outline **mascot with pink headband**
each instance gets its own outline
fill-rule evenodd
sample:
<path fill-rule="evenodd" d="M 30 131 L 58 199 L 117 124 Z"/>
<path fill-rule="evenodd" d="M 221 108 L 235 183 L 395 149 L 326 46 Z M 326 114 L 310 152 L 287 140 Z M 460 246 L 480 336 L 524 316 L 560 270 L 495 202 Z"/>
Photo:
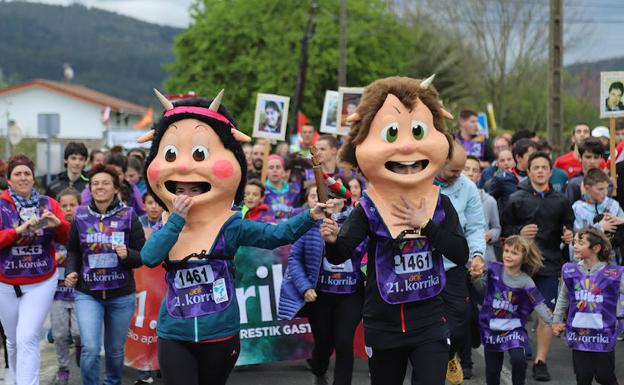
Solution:
<path fill-rule="evenodd" d="M 239 131 L 232 116 L 221 103 L 223 91 L 213 100 L 202 98 L 183 99 L 173 104 L 156 90 L 165 112 L 152 130 L 139 139 L 140 143 L 152 140 L 152 147 L 146 161 L 145 175 L 149 190 L 159 204 L 170 213 L 163 227 L 153 232 L 141 251 L 142 263 L 150 267 L 165 266 L 167 293 L 161 305 L 157 324 L 159 361 L 164 380 L 169 385 L 224 384 L 238 357 L 240 349 L 240 319 L 236 295 L 233 259 L 239 246 L 253 246 L 272 249 L 295 241 L 313 226 L 316 220 L 324 218 L 324 204 L 303 212 L 278 225 L 243 220 L 240 212 L 235 209 L 241 202 L 245 185 L 246 161 L 240 142 L 251 139 Z"/>

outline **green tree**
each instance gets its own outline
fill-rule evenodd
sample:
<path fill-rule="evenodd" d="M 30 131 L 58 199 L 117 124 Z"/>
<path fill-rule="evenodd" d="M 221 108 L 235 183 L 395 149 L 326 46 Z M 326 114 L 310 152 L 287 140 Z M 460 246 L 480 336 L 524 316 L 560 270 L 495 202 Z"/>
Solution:
<path fill-rule="evenodd" d="M 226 89 L 224 103 L 237 116 L 240 129 L 250 132 L 257 93 L 261 92 L 292 96 L 294 92 L 301 42 L 305 28 L 309 1 L 258 0 L 251 2 L 244 0 L 221 1 L 217 0 L 203 0 L 195 4 L 191 10 L 194 23 L 176 39 L 174 46 L 176 60 L 169 68 L 171 76 L 165 84 L 168 92 L 185 92 L 192 90 L 203 96 L 212 97 L 222 88 Z M 364 86 L 381 77 L 399 75 L 424 78 L 439 68 L 427 57 L 438 57 L 442 63 L 447 54 L 436 43 L 438 35 L 421 29 L 417 24 L 399 18 L 383 0 L 350 0 L 348 4 L 347 39 L 347 82 L 349 86 Z M 338 57 L 338 24 L 339 2 L 335 0 L 320 0 L 316 18 L 315 34 L 310 43 L 308 70 L 302 111 L 316 123 L 320 120 L 325 90 L 337 88 Z M 450 87 L 461 81 L 461 77 L 451 77 L 455 63 L 463 56 L 455 53 L 441 68 L 442 72 L 434 84 L 444 84 Z M 460 96 L 442 94 L 443 99 L 450 101 Z M 446 48 L 455 48 L 451 43 Z"/>

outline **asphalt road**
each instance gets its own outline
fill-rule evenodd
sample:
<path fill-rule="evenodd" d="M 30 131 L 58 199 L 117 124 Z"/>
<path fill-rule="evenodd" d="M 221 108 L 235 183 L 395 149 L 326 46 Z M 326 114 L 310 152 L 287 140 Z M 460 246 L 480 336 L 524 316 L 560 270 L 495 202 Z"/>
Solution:
<path fill-rule="evenodd" d="M 289 361 L 269 364 L 237 367 L 232 374 L 228 383 L 232 385 L 297 385 L 312 384 L 312 375 L 306 368 L 304 361 Z M 549 369 L 553 379 L 548 385 L 567 385 L 575 383 L 572 367 L 571 352 L 562 339 L 555 338 L 553 344 L 548 362 Z M 57 368 L 53 345 L 42 340 L 41 385 L 47 385 L 52 384 Z M 473 355 L 473 360 L 475 364 L 474 377 L 470 380 L 465 380 L 464 385 L 485 384 L 484 371 L 484 364 L 482 350 L 474 350 Z M 353 384 L 368 384 L 369 382 L 366 362 L 360 359 L 356 359 L 353 380 Z M 619 342 L 616 346 L 616 372 L 620 380 L 624 379 L 624 342 Z M 133 385 L 137 372 L 131 368 L 125 368 L 123 384 Z M 71 368 L 70 385 L 77 385 L 81 384 L 79 370 L 76 366 Z M 505 368 L 501 380 L 501 385 L 511 384 L 508 362 L 505 362 Z M 531 374 L 532 365 L 530 363 L 527 373 L 527 385 L 544 384 L 533 381 Z M 3 384 L 4 371 L 0 368 L 0 384 Z M 163 385 L 164 381 L 156 379 L 154 385 Z M 404 384 L 410 384 L 407 378 Z M 332 370 L 330 366 L 330 379 Z"/>

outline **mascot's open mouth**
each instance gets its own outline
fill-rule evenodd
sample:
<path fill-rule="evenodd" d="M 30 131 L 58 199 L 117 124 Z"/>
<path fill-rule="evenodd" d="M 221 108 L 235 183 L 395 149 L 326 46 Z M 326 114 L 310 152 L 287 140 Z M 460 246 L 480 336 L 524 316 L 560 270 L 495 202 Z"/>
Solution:
<path fill-rule="evenodd" d="M 198 188 L 201 194 L 205 193 L 211 190 L 211 185 L 207 182 L 192 182 L 172 181 L 166 181 L 164 184 L 166 189 L 170 192 L 175 195 L 177 190 L 176 187 L 178 183 L 181 183 L 188 187 L 192 188 Z"/>
<path fill-rule="evenodd" d="M 389 170 L 394 173 L 406 175 L 407 174 L 414 174 L 420 172 L 428 166 L 429 162 L 428 160 L 419 160 L 417 161 L 389 161 L 385 163 L 385 167 Z"/>

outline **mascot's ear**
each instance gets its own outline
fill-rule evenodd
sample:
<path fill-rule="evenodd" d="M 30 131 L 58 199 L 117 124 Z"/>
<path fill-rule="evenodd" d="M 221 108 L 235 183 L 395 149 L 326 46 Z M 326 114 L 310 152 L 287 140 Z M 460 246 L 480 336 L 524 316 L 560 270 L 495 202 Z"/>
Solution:
<path fill-rule="evenodd" d="M 155 130 L 152 129 L 138 138 L 137 141 L 139 143 L 143 143 L 148 142 L 153 140 L 155 135 Z"/>
<path fill-rule="evenodd" d="M 445 109 L 441 107 L 441 112 L 443 117 L 447 119 L 452 120 L 454 119 L 453 115 Z"/>
<path fill-rule="evenodd" d="M 353 123 L 357 122 L 361 120 L 361 116 L 356 112 L 347 117 L 346 120 L 349 123 Z"/>
<path fill-rule="evenodd" d="M 252 139 L 247 135 L 240 131 L 234 128 L 231 128 L 231 132 L 235 140 L 236 140 L 239 142 L 251 142 Z"/>

